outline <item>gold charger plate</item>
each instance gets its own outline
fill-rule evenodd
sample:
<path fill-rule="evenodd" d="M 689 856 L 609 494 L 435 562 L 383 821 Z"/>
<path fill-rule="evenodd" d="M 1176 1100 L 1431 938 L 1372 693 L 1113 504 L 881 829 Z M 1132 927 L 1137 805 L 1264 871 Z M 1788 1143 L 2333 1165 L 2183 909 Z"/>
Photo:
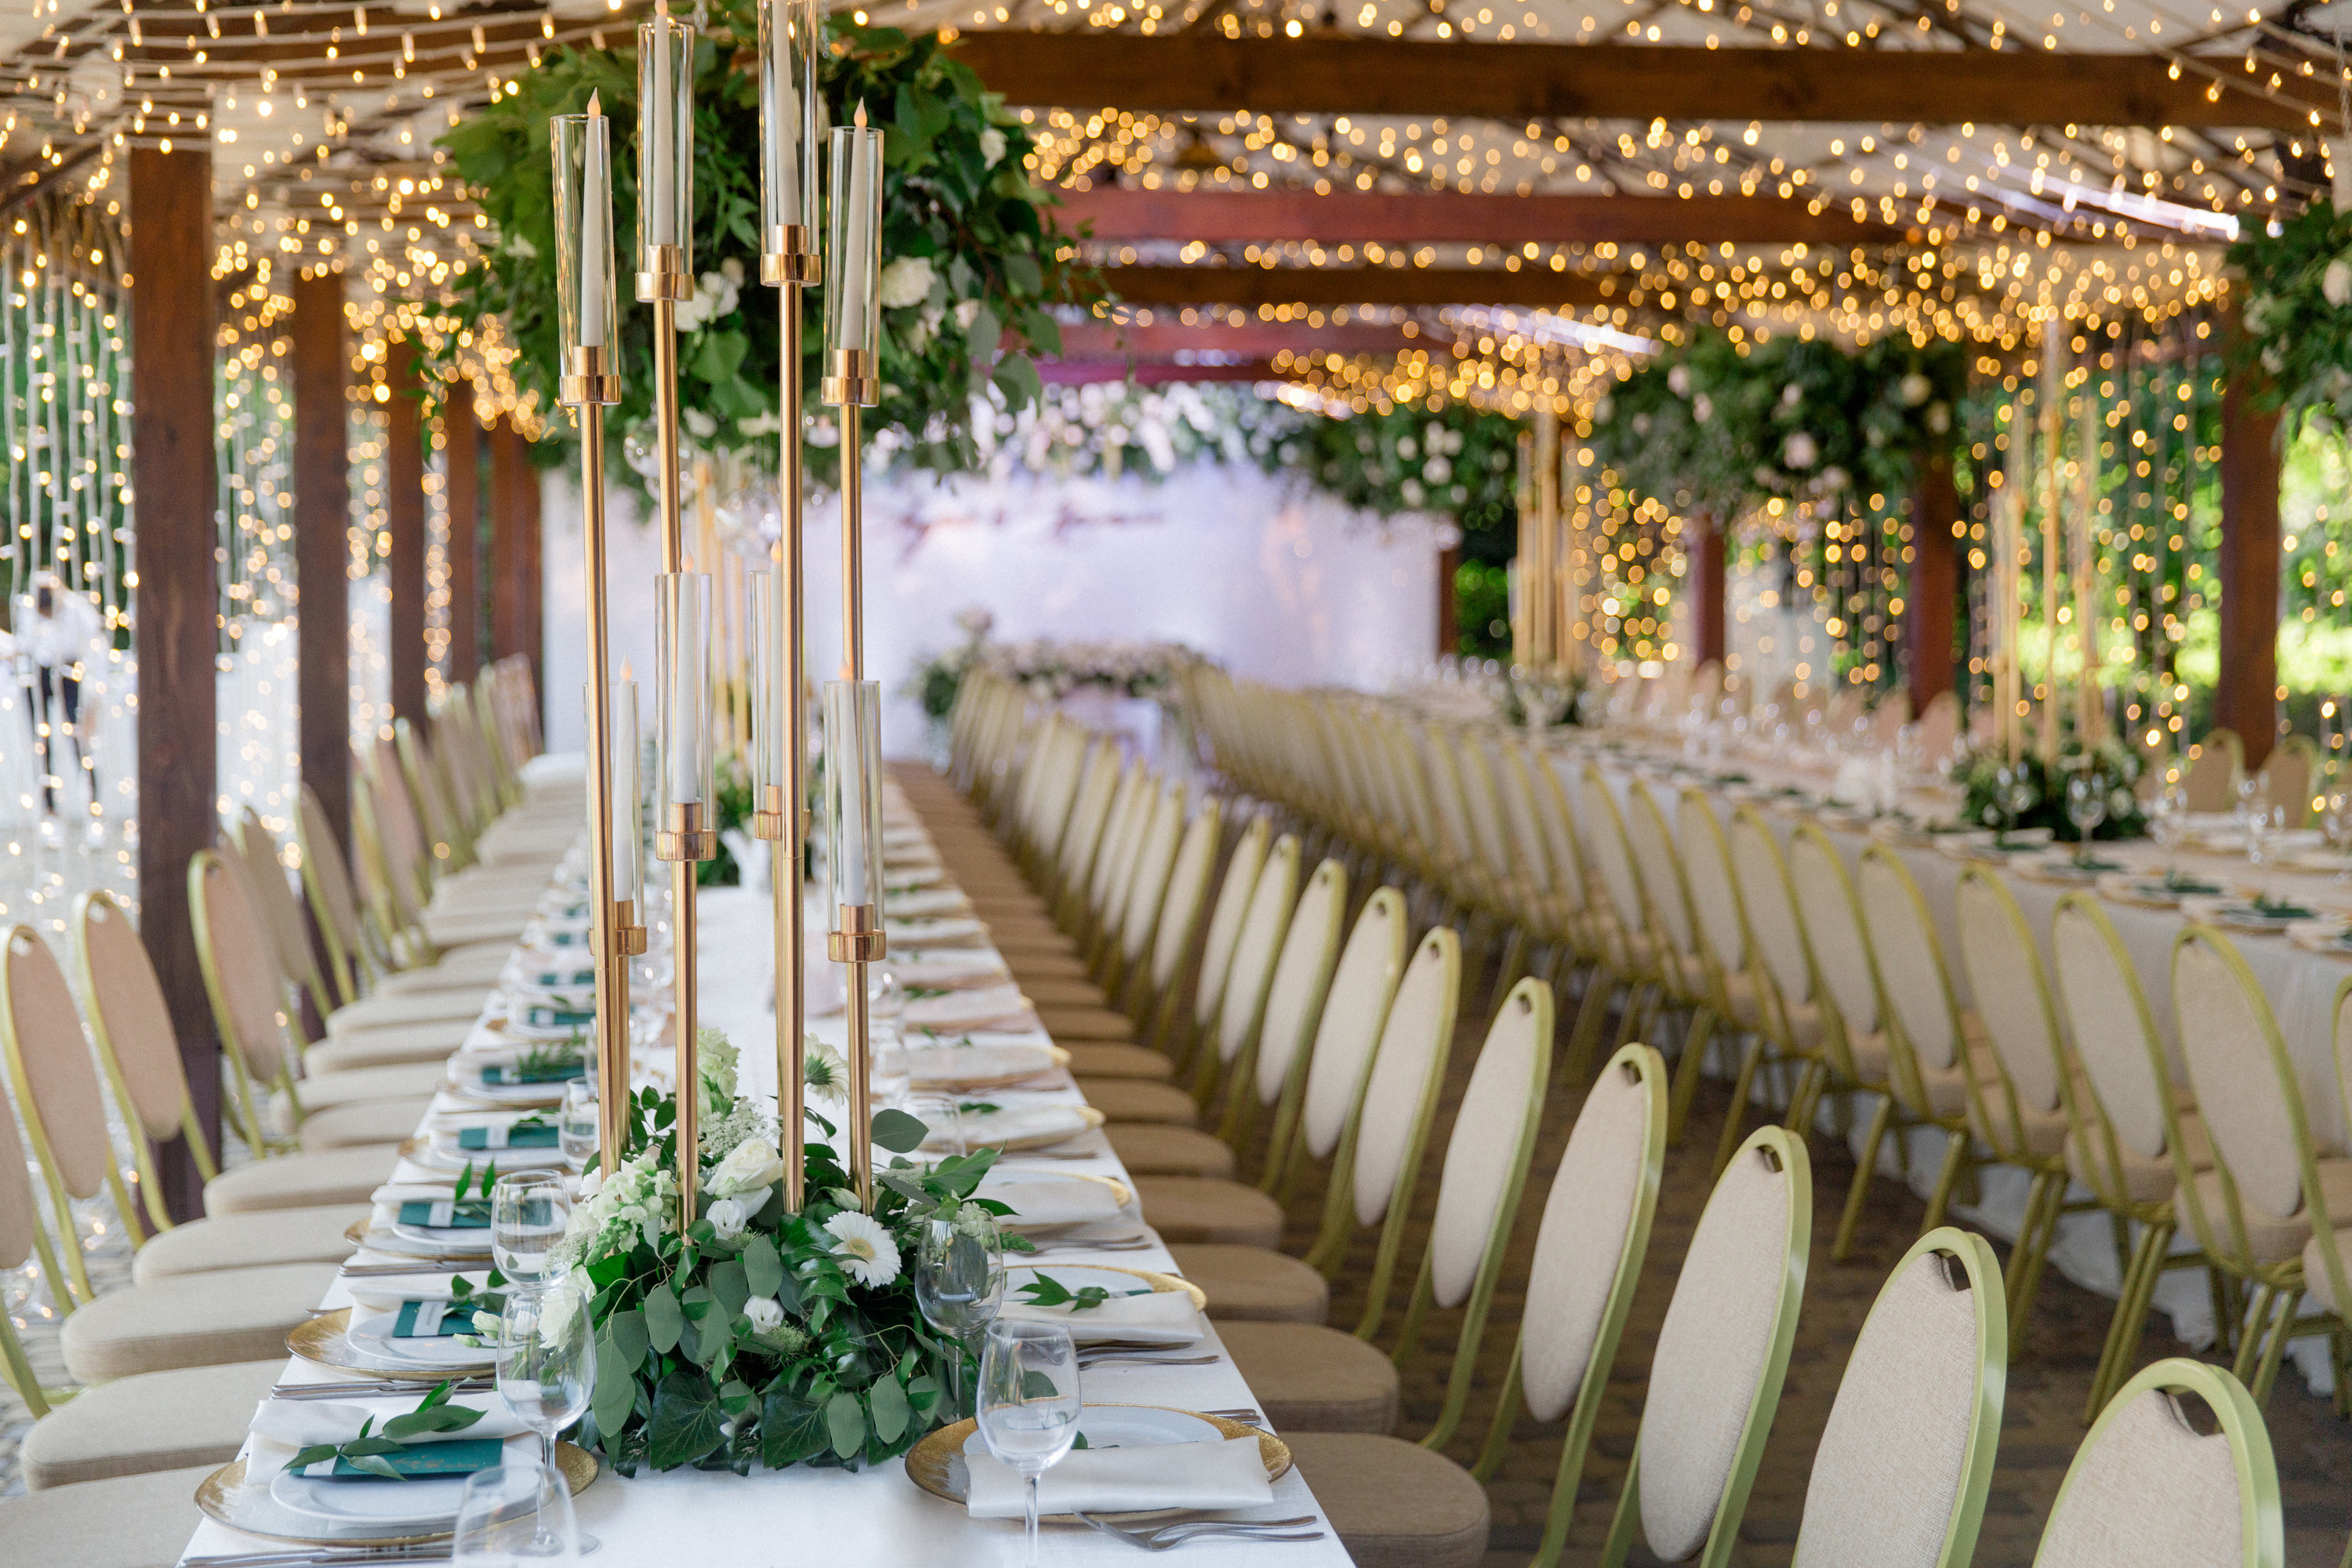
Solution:
<path fill-rule="evenodd" d="M 388 1368 L 360 1358 L 350 1347 L 347 1334 L 352 1310 L 347 1308 L 326 1312 L 305 1321 L 289 1334 L 286 1346 L 293 1354 L 312 1363 L 394 1382 L 415 1383 L 424 1389 L 452 1378 L 477 1375 L 494 1370 L 495 1356 L 487 1356 L 482 1362 L 411 1371 L 397 1367 Z"/>
<path fill-rule="evenodd" d="M 928 1433 L 905 1457 L 905 1471 L 908 1479 L 928 1493 L 961 1508 L 967 1499 L 950 1489 L 950 1461 L 961 1456 L 964 1447 L 976 1429 L 976 1419 L 967 1418 Z M 1278 1479 L 1292 1468 L 1292 1455 L 1286 1445 L 1275 1436 L 1246 1424 L 1214 1415 L 1167 1406 L 1125 1405 L 1089 1403 L 1086 1408 L 1131 1408 L 1166 1410 L 1209 1423 L 1225 1440 L 1253 1436 L 1257 1440 L 1269 1481 Z M 1108 1520 L 1146 1520 L 1181 1510 L 1156 1510 L 1130 1513 L 1097 1514 L 1093 1517 Z M 1075 1514 L 1041 1515 L 1043 1521 L 1062 1523 L 1079 1523 Z"/>
<path fill-rule="evenodd" d="M 1205 1291 L 1194 1283 L 1180 1277 L 1160 1272 L 1092 1262 L 1074 1261 L 1059 1265 L 1022 1263 L 1007 1265 L 1008 1271 L 1014 1269 L 1044 1270 L 1053 1268 L 1082 1268 L 1119 1273 L 1143 1280 L 1151 1285 L 1155 1293 L 1184 1292 L 1192 1297 L 1196 1310 L 1205 1312 L 1207 1305 Z"/>
<path fill-rule="evenodd" d="M 212 1520 L 241 1533 L 310 1545 L 334 1547 L 382 1547 L 422 1544 L 450 1540 L 455 1527 L 432 1532 L 377 1537 L 357 1536 L 320 1537 L 294 1533 L 284 1528 L 267 1528 L 299 1520 L 301 1516 L 280 1510 L 263 1489 L 257 1500 L 239 1500 L 245 1489 L 246 1461 L 237 1459 L 221 1468 L 200 1483 L 194 1499 L 201 1511 Z M 601 1470 L 597 1458 L 568 1441 L 556 1444 L 556 1462 L 574 1497 L 594 1481 Z"/>

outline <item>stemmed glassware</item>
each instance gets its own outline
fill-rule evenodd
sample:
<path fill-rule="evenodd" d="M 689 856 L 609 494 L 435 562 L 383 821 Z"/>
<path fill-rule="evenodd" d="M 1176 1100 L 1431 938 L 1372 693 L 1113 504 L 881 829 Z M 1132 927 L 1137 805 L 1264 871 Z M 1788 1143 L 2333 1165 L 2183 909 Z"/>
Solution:
<path fill-rule="evenodd" d="M 562 1485 L 555 1461 L 556 1436 L 587 1412 L 595 1380 L 596 1358 L 589 1295 L 568 1279 L 509 1291 L 504 1301 L 495 1367 L 497 1391 L 515 1416 L 541 1437 L 541 1466 Z M 536 1531 L 531 1539 L 532 1552 L 514 1555 L 550 1556 L 555 1552 L 539 1551 L 543 1540 Z M 594 1542 L 583 1537 L 579 1548 L 593 1549 Z"/>
<path fill-rule="evenodd" d="M 2092 833 L 2105 819 L 2107 805 L 2104 780 L 2087 767 L 2076 771 L 2067 781 L 2067 813 L 2078 834 L 2077 862 L 2087 861 L 2091 853 L 2088 847 Z"/>
<path fill-rule="evenodd" d="M 600 1106 L 597 1085 L 593 1078 L 570 1080 L 565 1086 L 564 1100 L 558 1113 L 557 1131 L 560 1152 L 575 1176 L 583 1173 L 597 1153 L 600 1142 Z"/>
<path fill-rule="evenodd" d="M 919 1310 L 933 1329 L 955 1341 L 957 1352 L 949 1363 L 950 1414 L 961 1417 L 966 1407 L 963 1370 L 974 1335 L 992 1322 L 1001 1304 L 1006 1282 L 1001 1236 L 993 1217 L 979 1208 L 964 1206 L 951 1218 L 934 1218 L 927 1223 L 919 1241 L 915 1267 L 915 1286 Z"/>
<path fill-rule="evenodd" d="M 2338 860 L 2333 879 L 2339 884 L 2352 882 L 2352 791 L 2339 779 L 2331 782 L 2325 795 L 2320 822 L 2325 840 Z"/>
<path fill-rule="evenodd" d="M 490 1194 L 491 1253 L 499 1272 L 509 1280 L 527 1285 L 540 1279 L 549 1268 L 550 1256 L 566 1230 L 573 1202 L 562 1178 L 548 1172 L 514 1172 L 498 1177 Z"/>
<path fill-rule="evenodd" d="M 2003 844 L 2015 831 L 2019 818 L 2037 803 L 2038 794 L 2029 768 L 2020 763 L 2000 767 L 1995 775 L 1994 804 L 2000 812 L 1999 838 Z"/>
<path fill-rule="evenodd" d="M 1026 1563 L 1033 1568 L 1038 1563 L 1039 1478 L 1070 1451 L 1077 1434 L 1082 1401 L 1075 1346 L 1067 1331 L 1057 1325 L 1024 1321 L 995 1321 L 989 1326 L 983 1353 L 976 1423 L 989 1453 L 1024 1477 L 1025 1496 Z"/>
<path fill-rule="evenodd" d="M 522 1564 L 577 1563 L 582 1546 L 568 1487 L 560 1470 L 529 1459 L 512 1459 L 466 1477 L 457 1514 L 451 1549 L 452 1562 L 460 1568 L 519 1568 Z"/>
<path fill-rule="evenodd" d="M 903 1109 L 927 1128 L 926 1145 L 944 1155 L 961 1157 L 969 1152 L 969 1146 L 961 1126 L 960 1102 L 953 1095 L 930 1092 L 907 1094 Z"/>

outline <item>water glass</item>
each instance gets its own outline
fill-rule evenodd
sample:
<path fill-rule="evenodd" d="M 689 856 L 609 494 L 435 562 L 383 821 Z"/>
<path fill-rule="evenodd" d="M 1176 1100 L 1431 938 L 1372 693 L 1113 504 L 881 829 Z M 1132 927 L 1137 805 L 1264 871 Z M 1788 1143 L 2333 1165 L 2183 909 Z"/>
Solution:
<path fill-rule="evenodd" d="M 906 999 L 904 988 L 893 971 L 877 965 L 870 971 L 867 984 L 870 1050 L 877 1054 L 900 1045 L 903 1034 L 903 1017 Z"/>
<path fill-rule="evenodd" d="M 927 1221 L 919 1240 L 915 1263 L 915 1286 L 919 1310 L 933 1329 L 953 1340 L 957 1348 L 949 1363 L 950 1415 L 959 1417 L 965 1412 L 963 1368 L 974 1335 L 995 1319 L 1006 1284 L 1001 1236 L 994 1218 L 982 1210 L 964 1205 L 950 1217 Z"/>
<path fill-rule="evenodd" d="M 596 1156 L 600 1142 L 600 1101 L 593 1076 L 586 1079 L 574 1079 L 566 1084 L 564 1101 L 558 1113 L 558 1142 L 562 1155 L 575 1175 L 583 1173 Z"/>
<path fill-rule="evenodd" d="M 459 1568 L 521 1568 L 525 1565 L 578 1563 L 582 1546 L 568 1486 L 559 1470 L 528 1458 L 509 1458 L 499 1466 L 476 1472 L 465 1479 L 452 1540 L 452 1561 Z"/>
<path fill-rule="evenodd" d="M 1082 1404 L 1076 1350 L 1067 1331 L 1055 1324 L 999 1321 L 989 1325 L 983 1353 L 976 1426 L 989 1452 L 1024 1479 L 1027 1563 L 1035 1568 L 1038 1562 L 1038 1478 L 1070 1451 L 1077 1433 Z"/>
<path fill-rule="evenodd" d="M 507 1292 L 496 1358 L 496 1384 L 500 1396 L 518 1418 L 541 1436 L 541 1462 L 553 1468 L 555 1436 L 587 1411 L 594 1384 L 596 1358 L 588 1293 L 568 1278 Z"/>
<path fill-rule="evenodd" d="M 551 1172 L 512 1172 L 499 1177 L 490 1194 L 491 1252 L 499 1271 L 511 1281 L 528 1285 L 540 1279 L 549 1268 L 551 1252 L 566 1230 L 573 1202 L 564 1180 Z"/>
<path fill-rule="evenodd" d="M 2086 769 L 2077 771 L 2069 778 L 2067 787 L 2067 813 L 2078 834 L 2078 856 L 2087 856 L 2091 834 L 2105 818 L 2107 807 L 2105 782 L 2097 775 Z"/>

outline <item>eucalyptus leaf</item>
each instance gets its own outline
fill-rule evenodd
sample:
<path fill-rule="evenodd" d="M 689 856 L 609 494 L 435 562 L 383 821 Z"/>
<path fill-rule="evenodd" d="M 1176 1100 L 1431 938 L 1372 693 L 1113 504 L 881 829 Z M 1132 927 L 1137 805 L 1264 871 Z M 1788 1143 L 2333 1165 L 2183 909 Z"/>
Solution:
<path fill-rule="evenodd" d="M 881 1110 L 874 1115 L 871 1124 L 871 1133 L 874 1143 L 892 1152 L 905 1153 L 919 1148 L 927 1133 L 926 1125 L 909 1113 L 893 1108 Z"/>
<path fill-rule="evenodd" d="M 886 1375 L 873 1384 L 868 1401 L 874 1433 L 887 1444 L 896 1443 L 907 1429 L 911 1415 L 906 1392 L 894 1376 Z"/>
<path fill-rule="evenodd" d="M 855 1458 L 864 1446 L 866 1431 L 866 1418 L 857 1395 L 845 1391 L 835 1394 L 825 1404 L 824 1416 L 831 1447 L 835 1455 L 844 1459 Z"/>
<path fill-rule="evenodd" d="M 666 1283 L 656 1287 L 646 1293 L 644 1310 L 650 1347 L 666 1355 L 677 1346 L 686 1321 L 684 1313 L 669 1285 Z"/>

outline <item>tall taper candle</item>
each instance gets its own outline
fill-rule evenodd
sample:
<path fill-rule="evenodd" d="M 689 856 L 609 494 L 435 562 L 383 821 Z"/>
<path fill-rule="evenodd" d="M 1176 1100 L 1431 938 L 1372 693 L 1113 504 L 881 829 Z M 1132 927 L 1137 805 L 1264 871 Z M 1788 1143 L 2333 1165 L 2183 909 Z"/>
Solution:
<path fill-rule="evenodd" d="M 643 885 L 643 834 L 639 777 L 639 719 L 636 683 L 626 676 L 611 681 L 609 710 L 612 847 L 611 898 L 617 902 L 633 904 L 641 899 Z"/>
<path fill-rule="evenodd" d="M 676 244 L 675 206 L 671 186 L 676 158 L 672 144 L 676 122 L 672 99 L 674 88 L 670 80 L 670 51 L 667 46 L 669 19 L 667 0 L 656 0 L 652 59 L 652 89 L 640 108 L 640 134 L 645 140 L 648 180 L 646 194 L 646 244 Z"/>
<path fill-rule="evenodd" d="M 589 132 L 585 146 L 581 257 L 582 298 L 579 347 L 604 346 L 611 282 L 607 273 L 610 239 L 611 204 L 606 129 L 598 94 L 593 92 L 588 105 Z"/>

